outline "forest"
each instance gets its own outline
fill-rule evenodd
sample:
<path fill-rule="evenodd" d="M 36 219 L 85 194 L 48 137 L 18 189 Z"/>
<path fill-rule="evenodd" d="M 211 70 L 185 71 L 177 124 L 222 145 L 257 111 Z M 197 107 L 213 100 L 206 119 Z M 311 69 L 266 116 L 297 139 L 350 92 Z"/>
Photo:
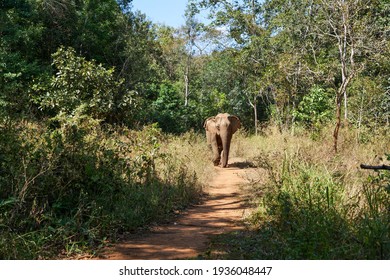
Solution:
<path fill-rule="evenodd" d="M 379 168 L 374 171 L 359 168 L 361 164 L 388 168 L 390 160 L 390 3 L 386 0 L 188 0 L 184 16 L 186 21 L 179 29 L 155 23 L 134 8 L 131 0 L 1 0 L 0 7 L 0 259 L 47 259 L 71 257 L 77 254 L 92 254 L 124 233 L 147 227 L 154 222 L 170 218 L 172 214 L 201 199 L 202 190 L 213 170 L 202 124 L 208 117 L 225 112 L 239 116 L 242 127 L 232 141 L 233 154 L 243 157 L 263 174 L 264 180 L 252 183 L 251 200 L 255 209 L 247 222 L 250 228 L 245 237 L 225 236 L 214 242 L 230 244 L 228 259 L 390 259 L 390 172 Z M 199 13 L 208 13 L 210 24 L 199 22 Z"/>

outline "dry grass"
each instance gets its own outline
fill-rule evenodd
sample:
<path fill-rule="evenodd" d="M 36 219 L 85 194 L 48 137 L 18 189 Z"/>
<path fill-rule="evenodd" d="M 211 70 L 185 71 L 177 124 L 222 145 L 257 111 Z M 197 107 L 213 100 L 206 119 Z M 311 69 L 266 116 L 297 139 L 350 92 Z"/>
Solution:
<path fill-rule="evenodd" d="M 253 200 L 257 202 L 257 209 L 249 221 L 256 231 L 245 234 L 238 239 L 234 236 L 225 236 L 216 243 L 226 243 L 230 252 L 225 258 L 318 259 L 343 259 L 388 258 L 390 253 L 389 237 L 390 233 L 388 175 L 360 169 L 360 164 L 389 164 L 385 156 L 389 151 L 387 134 L 374 136 L 362 143 L 356 140 L 357 131 L 346 127 L 340 132 L 339 151 L 336 155 L 333 150 L 332 127 L 325 128 L 320 132 L 314 135 L 306 131 L 296 131 L 295 136 L 288 132 L 280 133 L 276 128 L 270 127 L 262 136 L 248 136 L 242 132 L 234 135 L 231 154 L 248 160 L 258 167 L 258 174 L 264 178 L 248 188 Z"/>
<path fill-rule="evenodd" d="M 344 129 L 340 133 L 339 153 L 335 154 L 333 148 L 332 127 L 325 128 L 316 138 L 319 140 L 313 139 L 308 132 L 304 132 L 294 135 L 288 132 L 280 133 L 274 126 L 268 129 L 267 133 L 261 136 L 248 136 L 243 133 L 237 133 L 234 137 L 232 147 L 232 155 L 240 156 L 249 160 L 253 159 L 261 155 L 265 155 L 276 160 L 282 160 L 284 156 L 295 156 L 305 161 L 311 165 L 319 165 L 326 166 L 331 173 L 337 172 L 341 173 L 346 182 L 351 183 L 350 187 L 361 183 L 361 177 L 366 178 L 368 171 L 359 169 L 361 163 L 376 165 L 386 163 L 385 154 L 389 152 L 389 143 L 386 139 L 387 135 L 377 136 L 369 142 L 365 143 L 358 143 L 356 139 L 356 131 Z"/>
<path fill-rule="evenodd" d="M 233 137 L 230 154 L 230 158 L 237 157 L 252 161 L 260 156 L 265 156 L 272 161 L 282 163 L 283 158 L 287 157 L 299 159 L 308 165 L 315 166 L 323 166 L 332 174 L 338 174 L 346 184 L 349 190 L 353 193 L 353 189 L 361 187 L 362 182 L 367 178 L 367 174 L 373 173 L 359 168 L 361 163 L 370 164 L 381 164 L 386 163 L 385 154 L 389 152 L 388 140 L 386 142 L 386 135 L 378 136 L 366 143 L 358 143 L 356 140 L 356 131 L 344 129 L 340 133 L 339 153 L 335 154 L 333 150 L 332 127 L 325 128 L 314 140 L 307 131 L 302 131 L 293 135 L 289 132 L 285 132 L 281 133 L 276 127 L 269 127 L 266 133 L 260 136 L 248 135 L 244 130 L 239 130 Z M 211 153 L 207 147 L 206 140 L 204 135 L 191 132 L 185 134 L 177 137 L 169 137 L 162 148 L 162 152 L 174 155 L 179 165 L 184 166 L 191 172 L 195 172 L 199 180 L 202 184 L 206 184 L 215 171 L 211 163 Z"/>
<path fill-rule="evenodd" d="M 176 165 L 187 169 L 189 174 L 195 174 L 199 183 L 206 186 L 210 179 L 213 175 L 215 171 L 214 167 L 211 161 L 211 153 L 207 145 L 205 135 L 192 132 L 188 132 L 180 136 L 169 136 L 162 148 L 162 152 L 171 155 L 171 159 L 176 161 Z"/>

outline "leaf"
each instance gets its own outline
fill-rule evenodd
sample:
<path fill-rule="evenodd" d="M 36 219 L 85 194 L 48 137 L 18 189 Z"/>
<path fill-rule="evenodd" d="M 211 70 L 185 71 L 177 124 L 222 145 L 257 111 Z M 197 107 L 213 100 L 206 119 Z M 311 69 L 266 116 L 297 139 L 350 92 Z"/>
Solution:
<path fill-rule="evenodd" d="M 15 204 L 18 200 L 19 199 L 15 197 L 11 197 L 7 199 L 0 202 L 0 208 L 5 207 L 9 205 L 11 205 Z"/>

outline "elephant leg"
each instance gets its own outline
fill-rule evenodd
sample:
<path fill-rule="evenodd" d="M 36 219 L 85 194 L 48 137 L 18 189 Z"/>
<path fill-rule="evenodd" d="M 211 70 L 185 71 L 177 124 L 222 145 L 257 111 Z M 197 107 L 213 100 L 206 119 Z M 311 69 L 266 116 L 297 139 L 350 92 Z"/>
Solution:
<path fill-rule="evenodd" d="M 213 153 L 213 160 L 214 166 L 218 166 L 220 162 L 221 158 L 221 154 L 222 144 L 221 138 L 216 134 L 212 134 L 210 138 L 211 141 L 211 145 Z"/>
<path fill-rule="evenodd" d="M 221 152 L 223 155 L 223 145 L 221 137 L 218 135 L 217 134 L 217 138 L 218 154 L 218 158 L 216 160 L 215 164 L 216 166 L 220 164 L 221 160 Z"/>
<path fill-rule="evenodd" d="M 210 131 L 206 130 L 206 134 L 207 144 L 211 151 L 212 148 L 211 145 L 212 139 L 211 141 L 212 137 L 212 133 Z"/>

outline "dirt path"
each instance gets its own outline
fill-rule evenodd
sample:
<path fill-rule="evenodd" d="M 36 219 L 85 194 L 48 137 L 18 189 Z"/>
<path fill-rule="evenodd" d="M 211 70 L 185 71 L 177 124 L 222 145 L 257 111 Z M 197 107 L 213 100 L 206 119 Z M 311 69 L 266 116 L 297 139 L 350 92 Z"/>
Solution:
<path fill-rule="evenodd" d="M 155 227 L 149 232 L 145 234 L 135 234 L 129 236 L 128 241 L 116 244 L 115 246 L 105 251 L 102 258 L 109 259 L 123 260 L 140 259 L 146 260 L 151 259 L 181 259 L 194 258 L 207 250 L 210 238 L 213 235 L 219 234 L 242 229 L 243 227 L 241 222 L 245 209 L 243 201 L 240 195 L 240 186 L 246 182 L 245 178 L 245 174 L 248 170 L 244 160 L 237 158 L 229 159 L 229 167 L 223 169 L 216 166 L 216 175 L 206 190 L 208 196 L 202 204 L 194 206 L 189 209 L 175 220 L 168 224 Z"/>

